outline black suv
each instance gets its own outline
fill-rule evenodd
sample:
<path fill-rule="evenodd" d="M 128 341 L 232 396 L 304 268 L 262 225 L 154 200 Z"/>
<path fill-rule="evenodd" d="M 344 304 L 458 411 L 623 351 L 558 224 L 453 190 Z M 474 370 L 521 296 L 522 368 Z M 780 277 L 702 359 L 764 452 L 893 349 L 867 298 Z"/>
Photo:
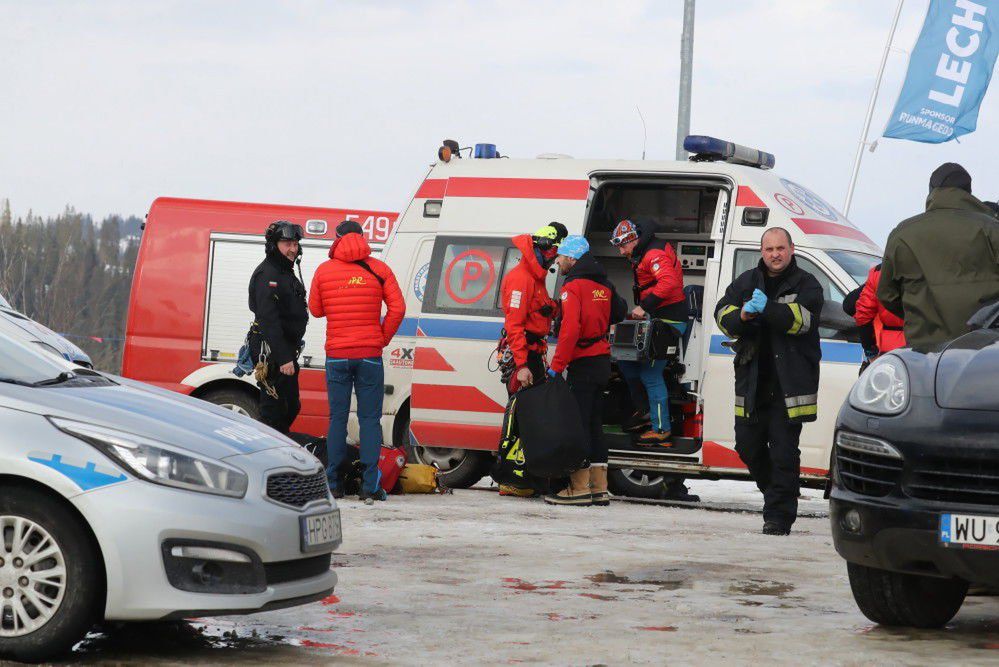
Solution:
<path fill-rule="evenodd" d="M 860 610 L 872 621 L 885 625 L 927 628 L 944 626 L 961 608 L 970 584 L 999 588 L 999 308 L 998 304 L 984 308 L 969 321 L 974 330 L 934 351 L 920 352 L 905 348 L 880 357 L 860 376 L 838 416 L 833 454 L 830 516 L 835 547 L 847 563 L 852 592 Z"/>

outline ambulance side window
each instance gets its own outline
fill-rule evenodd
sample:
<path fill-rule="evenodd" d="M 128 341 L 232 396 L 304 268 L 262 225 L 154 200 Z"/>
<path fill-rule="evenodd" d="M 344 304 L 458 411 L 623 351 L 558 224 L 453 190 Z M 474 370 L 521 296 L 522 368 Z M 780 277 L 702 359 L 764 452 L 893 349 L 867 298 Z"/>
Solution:
<path fill-rule="evenodd" d="M 806 257 L 796 253 L 795 258 L 799 267 L 815 276 L 822 288 L 825 301 L 835 303 L 842 304 L 845 298 L 845 294 L 820 267 Z M 755 250 L 737 250 L 735 258 L 733 280 L 747 270 L 755 267 L 760 259 L 760 252 Z M 819 333 L 821 338 L 839 338 L 837 330 L 820 326 Z"/>
<path fill-rule="evenodd" d="M 423 313 L 477 315 L 501 317 L 497 303 L 502 273 L 510 246 L 509 241 L 495 238 L 447 237 L 439 236 L 436 240 L 431 260 L 423 306 Z"/>

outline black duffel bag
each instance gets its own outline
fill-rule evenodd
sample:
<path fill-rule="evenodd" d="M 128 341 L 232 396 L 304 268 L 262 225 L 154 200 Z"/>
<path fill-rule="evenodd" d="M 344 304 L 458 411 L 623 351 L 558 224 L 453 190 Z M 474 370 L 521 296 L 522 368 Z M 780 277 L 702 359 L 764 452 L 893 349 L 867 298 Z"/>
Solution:
<path fill-rule="evenodd" d="M 578 406 L 565 380 L 560 375 L 547 381 L 518 391 L 514 410 L 527 472 L 538 477 L 551 478 L 565 477 L 574 471 L 587 466 L 586 434 L 582 424 Z"/>

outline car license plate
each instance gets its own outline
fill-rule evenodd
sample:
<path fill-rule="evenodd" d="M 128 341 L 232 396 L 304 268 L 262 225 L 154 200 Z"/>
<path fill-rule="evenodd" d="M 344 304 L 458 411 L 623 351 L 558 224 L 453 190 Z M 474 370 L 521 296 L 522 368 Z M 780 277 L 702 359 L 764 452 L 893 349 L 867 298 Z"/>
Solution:
<path fill-rule="evenodd" d="M 340 542 L 342 538 L 340 516 L 339 509 L 326 512 L 300 517 L 301 539 L 301 551 L 306 552 L 322 550 L 331 544 Z"/>
<path fill-rule="evenodd" d="M 940 528 L 940 539 L 943 546 L 970 549 L 994 550 L 999 549 L 999 517 L 993 517 L 955 514 L 942 514 Z"/>

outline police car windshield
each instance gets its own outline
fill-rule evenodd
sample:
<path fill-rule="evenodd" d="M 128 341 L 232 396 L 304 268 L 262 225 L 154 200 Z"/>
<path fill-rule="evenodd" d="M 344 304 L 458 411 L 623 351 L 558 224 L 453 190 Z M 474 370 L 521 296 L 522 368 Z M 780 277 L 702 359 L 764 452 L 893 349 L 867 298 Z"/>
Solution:
<path fill-rule="evenodd" d="M 857 284 L 862 286 L 866 282 L 868 274 L 871 268 L 881 262 L 881 257 L 870 255 L 863 253 L 840 250 L 827 250 L 826 254 L 834 261 L 845 271 L 856 280 Z"/>
<path fill-rule="evenodd" d="M 69 365 L 55 358 L 50 354 L 34 347 L 25 345 L 5 335 L 0 334 L 0 381 L 9 383 L 34 385 L 40 382 L 60 377 L 61 374 L 71 370 Z"/>

